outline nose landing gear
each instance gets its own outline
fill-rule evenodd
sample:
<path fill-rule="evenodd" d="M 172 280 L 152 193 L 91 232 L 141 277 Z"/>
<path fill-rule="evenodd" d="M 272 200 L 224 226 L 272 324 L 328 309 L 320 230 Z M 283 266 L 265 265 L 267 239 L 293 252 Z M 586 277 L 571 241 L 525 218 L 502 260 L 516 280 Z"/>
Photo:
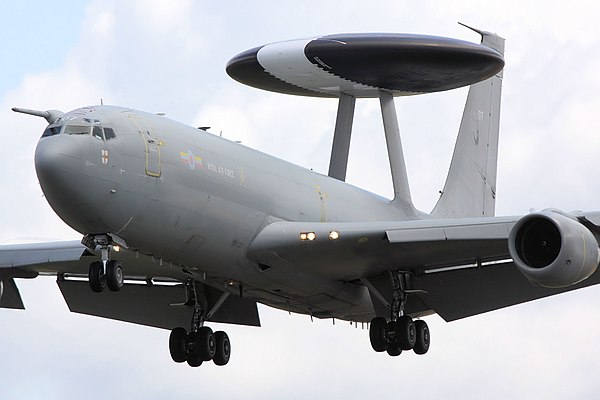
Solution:
<path fill-rule="evenodd" d="M 404 310 L 407 298 L 410 291 L 406 289 L 406 283 L 409 278 L 409 274 L 401 272 L 390 272 L 392 284 L 393 299 L 390 305 L 391 311 L 390 321 L 388 323 L 384 317 L 376 317 L 371 321 L 369 333 L 372 348 L 377 352 L 382 352 L 386 351 L 391 356 L 399 356 L 403 350 L 412 350 L 417 354 L 424 354 L 428 351 L 430 343 L 430 335 L 428 326 L 426 322 L 421 320 L 414 321 L 410 316 L 404 314 Z"/>
<path fill-rule="evenodd" d="M 85 246 L 92 249 L 100 246 L 102 261 L 95 261 L 90 264 L 88 276 L 91 290 L 97 293 L 102 292 L 106 286 L 112 291 L 118 291 L 122 288 L 124 280 L 123 268 L 120 262 L 115 260 L 110 260 L 110 248 L 111 240 L 108 235 L 86 235 L 82 241 Z"/>

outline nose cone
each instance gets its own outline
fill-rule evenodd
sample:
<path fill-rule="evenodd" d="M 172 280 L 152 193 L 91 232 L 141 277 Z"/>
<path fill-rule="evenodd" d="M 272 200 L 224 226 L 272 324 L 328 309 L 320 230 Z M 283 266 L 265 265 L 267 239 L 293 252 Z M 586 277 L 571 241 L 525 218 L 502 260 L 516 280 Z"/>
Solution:
<path fill-rule="evenodd" d="M 35 153 L 35 166 L 39 182 L 46 198 L 50 205 L 58 215 L 70 225 L 68 216 L 75 205 L 77 189 L 80 184 L 81 154 L 79 146 L 75 138 L 65 135 L 55 135 L 57 136 L 44 137 L 39 140 Z"/>
<path fill-rule="evenodd" d="M 62 186 L 65 180 L 70 178 L 74 174 L 78 174 L 81 167 L 81 153 L 78 145 L 74 138 L 66 135 L 56 135 L 58 136 L 45 137 L 41 138 L 37 146 L 35 154 L 35 165 L 37 174 L 43 189 L 45 186 L 52 185 Z"/>

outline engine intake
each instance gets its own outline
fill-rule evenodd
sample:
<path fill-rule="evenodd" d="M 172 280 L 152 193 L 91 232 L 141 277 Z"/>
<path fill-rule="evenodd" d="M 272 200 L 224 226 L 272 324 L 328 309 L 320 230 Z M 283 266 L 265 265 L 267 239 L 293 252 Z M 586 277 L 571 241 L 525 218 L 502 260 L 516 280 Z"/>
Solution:
<path fill-rule="evenodd" d="M 539 286 L 550 288 L 560 288 L 570 286 L 585 280 L 595 272 L 600 261 L 600 251 L 597 240 L 590 230 L 578 221 L 562 214 L 552 211 L 544 211 L 537 213 L 532 213 L 520 219 L 511 230 L 509 237 L 509 251 L 518 270 L 533 283 Z"/>

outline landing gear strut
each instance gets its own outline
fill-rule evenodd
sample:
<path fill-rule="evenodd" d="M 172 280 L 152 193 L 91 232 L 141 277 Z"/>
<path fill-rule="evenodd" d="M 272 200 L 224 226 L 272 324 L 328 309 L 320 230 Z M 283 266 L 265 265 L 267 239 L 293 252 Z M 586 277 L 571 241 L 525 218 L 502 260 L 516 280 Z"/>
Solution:
<path fill-rule="evenodd" d="M 389 323 L 384 317 L 376 317 L 371 322 L 369 334 L 372 347 L 377 352 L 382 352 L 386 351 L 391 356 L 399 356 L 403 350 L 412 350 L 417 354 L 424 354 L 428 351 L 430 343 L 430 336 L 429 329 L 425 321 L 415 321 L 409 316 L 404 314 L 404 310 L 407 298 L 410 291 L 406 289 L 408 285 L 409 274 L 404 272 L 392 271 L 390 275 L 392 286 L 393 299 L 390 305 L 390 319 Z"/>
<path fill-rule="evenodd" d="M 103 291 L 106 286 L 112 291 L 118 291 L 122 288 L 124 280 L 123 268 L 120 262 L 115 260 L 110 260 L 110 250 L 111 240 L 108 235 L 86 235 L 82 241 L 83 244 L 92 249 L 99 245 L 101 251 L 102 261 L 92 262 L 89 267 L 89 281 L 90 287 L 93 291 L 98 293 Z"/>
<path fill-rule="evenodd" d="M 231 345 L 227 334 L 222 331 L 213 332 L 210 328 L 203 325 L 208 314 L 206 297 L 203 294 L 200 285 L 193 281 L 188 281 L 186 284 L 186 295 L 187 301 L 182 305 L 193 306 L 193 313 L 190 333 L 181 327 L 174 328 L 171 332 L 169 340 L 169 348 L 172 359 L 179 364 L 187 361 L 188 365 L 195 367 L 201 366 L 203 362 L 212 360 L 215 364 L 220 366 L 225 365 L 229 362 L 231 351 Z"/>

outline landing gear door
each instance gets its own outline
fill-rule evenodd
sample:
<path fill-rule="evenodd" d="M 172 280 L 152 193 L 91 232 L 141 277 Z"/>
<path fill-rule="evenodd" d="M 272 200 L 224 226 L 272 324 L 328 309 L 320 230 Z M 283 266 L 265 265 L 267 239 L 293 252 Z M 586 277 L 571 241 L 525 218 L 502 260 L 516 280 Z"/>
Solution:
<path fill-rule="evenodd" d="M 128 115 L 138 130 L 143 140 L 145 148 L 145 170 L 147 175 L 154 177 L 160 177 L 161 173 L 161 165 L 160 142 L 154 131 L 150 127 L 142 117 L 135 115 Z"/>

